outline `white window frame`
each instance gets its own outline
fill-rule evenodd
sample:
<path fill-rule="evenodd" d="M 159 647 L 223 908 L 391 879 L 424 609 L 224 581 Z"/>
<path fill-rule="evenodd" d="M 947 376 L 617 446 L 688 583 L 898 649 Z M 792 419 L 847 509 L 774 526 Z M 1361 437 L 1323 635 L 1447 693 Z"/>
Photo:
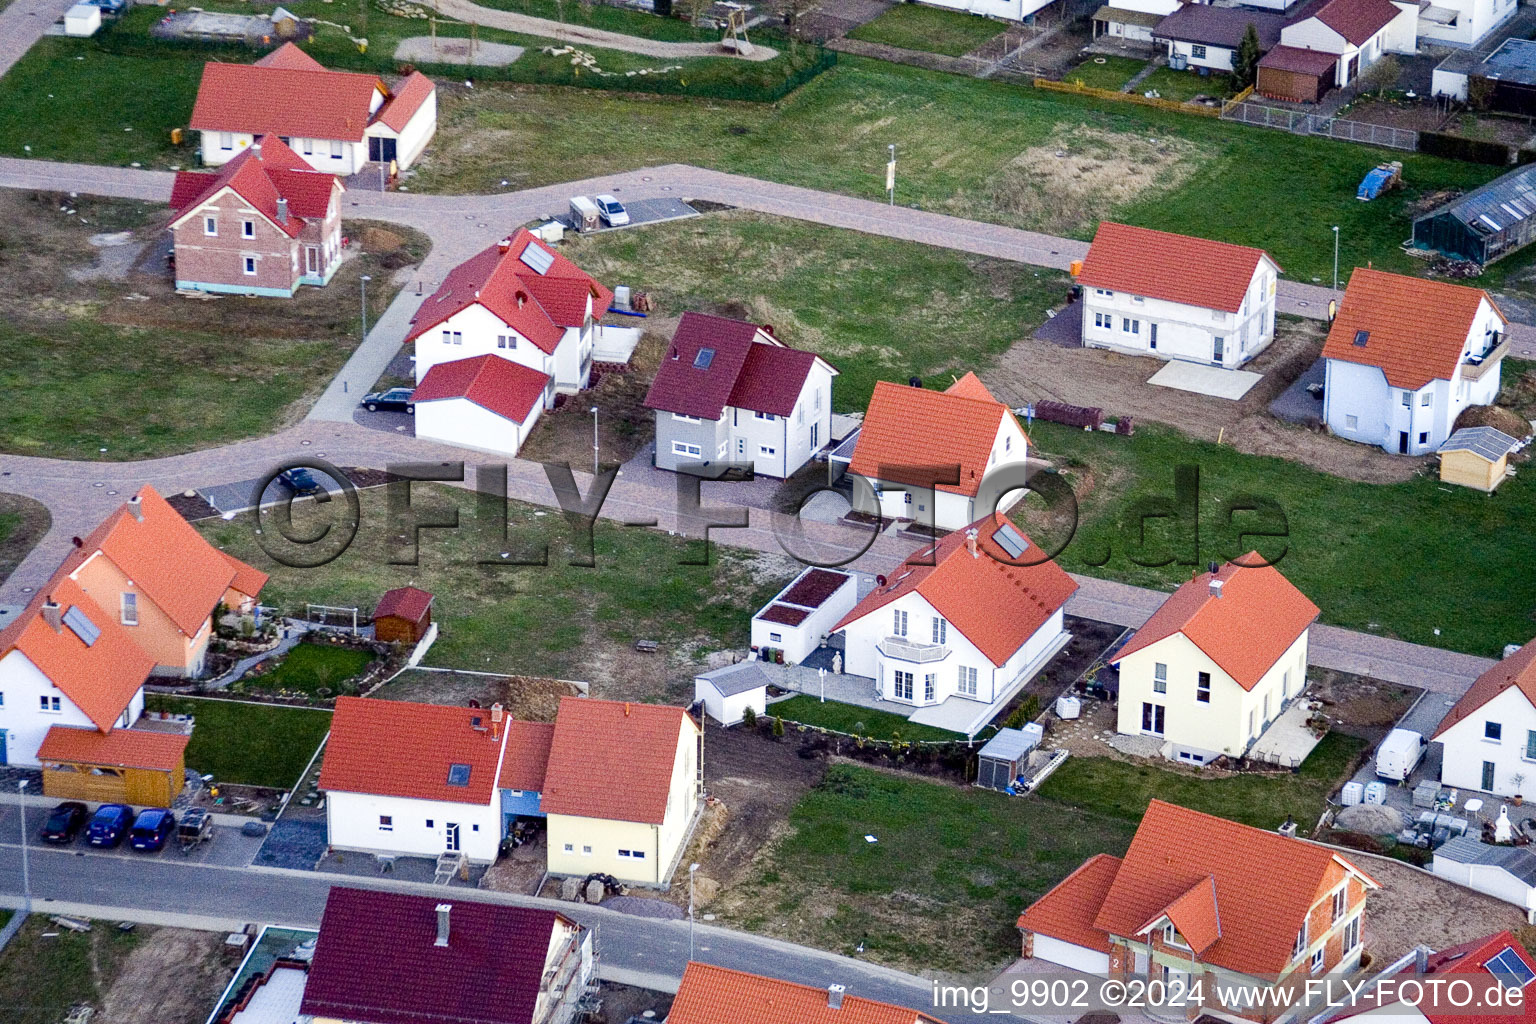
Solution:
<path fill-rule="evenodd" d="M 251 219 L 242 219 L 241 224 L 241 237 L 244 239 L 255 239 L 255 221 Z"/>
<path fill-rule="evenodd" d="M 256 276 L 259 270 L 258 263 L 258 257 L 247 255 L 242 255 L 242 271 L 244 276 Z"/>
<path fill-rule="evenodd" d="M 893 636 L 905 638 L 908 634 L 908 614 L 905 610 L 899 609 L 893 609 Z"/>
<path fill-rule="evenodd" d="M 978 670 L 973 666 L 959 666 L 959 672 L 957 690 L 961 694 L 967 696 L 977 696 L 978 692 L 977 685 Z"/>
<path fill-rule="evenodd" d="M 204 215 L 204 235 L 208 237 L 218 237 L 218 220 L 216 216 L 212 215 Z"/>
<path fill-rule="evenodd" d="M 234 137 L 232 132 L 221 132 L 218 136 L 219 148 L 223 151 L 232 151 L 234 148 Z"/>
<path fill-rule="evenodd" d="M 776 457 L 776 448 L 764 445 L 759 445 L 759 455 L 763 457 Z"/>
<path fill-rule="evenodd" d="M 393 815 L 380 815 L 378 818 L 378 831 L 393 831 Z"/>
<path fill-rule="evenodd" d="M 702 420 L 698 417 L 692 416 L 685 414 L 675 412 L 671 414 L 674 421 L 694 424 L 698 424 Z"/>
<path fill-rule="evenodd" d="M 332 140 L 330 144 L 331 154 L 331 159 L 342 159 L 344 155 L 343 143 L 339 140 Z"/>
<path fill-rule="evenodd" d="M 138 594 L 131 591 L 123 591 L 120 595 L 120 624 L 127 626 L 135 626 L 139 624 L 137 601 Z"/>
<path fill-rule="evenodd" d="M 672 454 L 692 458 L 702 458 L 702 448 L 698 445 L 675 440 L 671 443 L 672 447 Z"/>
<path fill-rule="evenodd" d="M 947 621 L 941 616 L 933 616 L 931 626 L 932 644 L 943 646 L 947 641 Z"/>

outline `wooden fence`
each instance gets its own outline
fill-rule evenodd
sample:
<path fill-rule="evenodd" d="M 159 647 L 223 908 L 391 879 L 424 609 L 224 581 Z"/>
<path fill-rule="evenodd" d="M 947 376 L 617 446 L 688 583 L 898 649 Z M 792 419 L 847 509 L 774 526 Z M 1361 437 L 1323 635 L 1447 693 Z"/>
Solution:
<path fill-rule="evenodd" d="M 1036 77 L 1032 80 L 1035 87 L 1048 90 L 1122 102 L 1126 102 L 1154 108 L 1207 117 L 1220 117 L 1222 109 L 1158 98 L 1153 98 L 1134 93 L 1129 93 L 1086 86 L 1077 81 L 1058 81 Z"/>

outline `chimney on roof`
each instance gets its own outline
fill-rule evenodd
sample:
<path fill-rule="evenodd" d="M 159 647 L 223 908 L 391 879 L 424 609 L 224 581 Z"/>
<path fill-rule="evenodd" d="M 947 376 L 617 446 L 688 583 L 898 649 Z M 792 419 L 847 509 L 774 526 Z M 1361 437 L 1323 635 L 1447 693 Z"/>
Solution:
<path fill-rule="evenodd" d="M 1290 838 L 1295 838 L 1297 834 L 1298 828 L 1297 824 L 1292 816 L 1288 815 L 1287 819 L 1277 831 L 1282 836 Z"/>
<path fill-rule="evenodd" d="M 143 522 L 142 499 L 140 495 L 135 495 L 126 502 L 128 510 L 135 520 L 139 522 Z"/>
<path fill-rule="evenodd" d="M 630 716 L 630 709 L 631 707 L 630 702 L 626 701 L 624 705 L 624 714 L 626 718 Z"/>
<path fill-rule="evenodd" d="M 973 558 L 979 557 L 978 550 L 978 530 L 973 527 L 966 530 L 966 548 Z"/>
<path fill-rule="evenodd" d="M 286 224 L 289 219 L 289 204 L 287 198 L 279 197 L 276 202 L 276 218 L 279 224 Z"/>
<path fill-rule="evenodd" d="M 41 608 L 41 615 L 55 633 L 61 632 L 63 627 L 62 620 L 62 607 L 50 598 L 45 601 Z"/>
<path fill-rule="evenodd" d="M 846 988 L 843 984 L 832 984 L 828 986 L 828 1007 L 831 1009 L 841 1009 Z"/>
<path fill-rule="evenodd" d="M 1213 576 L 1209 585 L 1209 591 L 1211 596 L 1218 599 L 1222 597 L 1223 587 L 1223 581 Z"/>
<path fill-rule="evenodd" d="M 451 903 L 441 903 L 436 906 L 436 938 L 433 946 L 444 948 L 448 947 L 449 941 Z"/>
<path fill-rule="evenodd" d="M 497 739 L 499 734 L 504 715 L 504 709 L 502 703 L 494 703 L 491 707 L 491 729 L 490 734 L 492 739 Z"/>
<path fill-rule="evenodd" d="M 1414 973 L 1419 974 L 1427 973 L 1428 963 L 1429 949 L 1422 944 L 1415 947 Z"/>
<path fill-rule="evenodd" d="M 505 254 L 510 251 L 511 243 L 511 237 L 507 237 L 500 240 L 497 244 L 498 253 Z"/>

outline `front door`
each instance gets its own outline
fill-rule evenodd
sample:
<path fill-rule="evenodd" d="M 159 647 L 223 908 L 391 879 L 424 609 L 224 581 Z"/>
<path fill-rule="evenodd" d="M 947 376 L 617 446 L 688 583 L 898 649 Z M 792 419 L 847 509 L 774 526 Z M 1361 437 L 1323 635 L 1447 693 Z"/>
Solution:
<path fill-rule="evenodd" d="M 1155 322 L 1150 324 L 1149 339 L 1149 346 L 1151 350 L 1157 350 L 1157 340 L 1158 326 Z"/>
<path fill-rule="evenodd" d="M 1213 345 L 1213 361 L 1219 365 L 1224 362 L 1224 337 L 1215 337 Z"/>
<path fill-rule="evenodd" d="M 446 823 L 445 828 L 445 845 L 447 852 L 452 853 L 460 852 L 460 826 L 456 823 Z"/>
<path fill-rule="evenodd" d="M 0 728 L 0 765 L 4 765 L 8 764 L 6 739 L 7 735 L 6 730 Z"/>
<path fill-rule="evenodd" d="M 1492 762 L 1484 761 L 1482 764 L 1481 789 L 1486 792 L 1492 792 L 1494 788 L 1494 780 L 1495 764 Z"/>
<path fill-rule="evenodd" d="M 1144 702 L 1142 713 L 1142 728 L 1144 732 L 1160 735 L 1164 735 L 1165 719 L 1165 706 Z"/>
<path fill-rule="evenodd" d="M 305 246 L 305 271 L 307 275 L 317 275 L 319 272 L 319 248 L 315 246 Z"/>
<path fill-rule="evenodd" d="M 1409 450 L 1409 436 L 1408 432 L 1400 432 L 1399 441 L 1399 454 L 1408 454 Z"/>

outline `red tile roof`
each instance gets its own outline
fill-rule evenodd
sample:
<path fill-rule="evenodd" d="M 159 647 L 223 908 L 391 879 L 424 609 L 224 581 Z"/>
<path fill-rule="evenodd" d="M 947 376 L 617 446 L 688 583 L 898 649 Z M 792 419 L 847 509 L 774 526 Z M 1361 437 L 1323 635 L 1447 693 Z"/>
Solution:
<path fill-rule="evenodd" d="M 840 1008 L 829 1007 L 829 990 L 691 961 L 687 967 L 667 1018 L 667 1024 L 937 1024 L 935 1019 L 915 1010 L 844 994 Z"/>
<path fill-rule="evenodd" d="M 248 65 L 206 62 L 189 125 L 193 130 L 268 134 L 300 138 L 361 142 L 372 117 L 371 107 L 376 93 L 388 93 L 377 75 L 301 67 L 286 58 L 277 63 Z"/>
<path fill-rule="evenodd" d="M 1516 687 L 1532 705 L 1536 707 L 1536 641 L 1532 641 L 1486 670 L 1457 701 L 1439 725 L 1432 739 L 1438 739 L 1452 727 L 1463 721 L 1510 687 Z"/>
<path fill-rule="evenodd" d="M 106 733 L 94 729 L 54 726 L 47 733 L 37 752 L 39 761 L 74 762 L 106 767 L 147 769 L 173 772 L 182 767 L 185 749 L 190 739 L 189 735 L 133 729 L 116 729 Z"/>
<path fill-rule="evenodd" d="M 235 575 L 230 584 L 231 588 L 248 597 L 257 597 L 270 578 L 267 574 L 247 564 L 230 554 L 220 551 L 221 556 L 234 568 Z"/>
<path fill-rule="evenodd" d="M 1270 259 L 1264 250 L 1105 221 L 1100 224 L 1078 279 L 1081 285 L 1229 312 L 1238 312 L 1261 260 Z"/>
<path fill-rule="evenodd" d="M 499 788 L 543 793 L 555 728 L 552 723 L 545 723 L 508 720 L 505 724 L 508 738 L 498 784 Z"/>
<path fill-rule="evenodd" d="M 1251 552 L 1238 562 L 1225 563 L 1213 576 L 1222 586 L 1221 597 L 1212 596 L 1212 573 L 1203 573 L 1171 594 L 1112 660 L 1117 664 L 1127 656 L 1180 632 L 1246 690 L 1250 690 L 1316 619 L 1320 610 L 1273 566 L 1263 564 L 1258 552 Z"/>
<path fill-rule="evenodd" d="M 1446 987 L 1453 981 L 1467 983 L 1453 993 L 1440 986 L 1426 985 L 1427 998 L 1415 1002 L 1413 1008 L 1432 1024 L 1526 1024 L 1536 1018 L 1534 981 L 1523 985 L 1523 1001 L 1518 1011 L 1499 1014 L 1493 1010 L 1508 1008 L 1509 1001 L 1502 989 L 1504 981 L 1489 970 L 1489 963 L 1509 951 L 1522 962 L 1527 970 L 1536 975 L 1536 960 L 1510 931 L 1506 930 L 1434 952 L 1429 956 L 1422 974 L 1410 966 L 1402 973 L 1417 980 L 1442 979 Z M 1382 985 L 1379 1000 L 1367 993 L 1339 1020 L 1366 1014 L 1393 1017 L 1396 1005 L 1390 998 L 1402 990 Z"/>
<path fill-rule="evenodd" d="M 766 329 L 748 322 L 689 311 L 683 314 L 645 400 L 645 407 L 716 421 L 727 406 L 782 416 L 790 416 L 813 366 L 820 359 L 813 353 L 780 345 Z M 705 367 L 695 363 L 702 349 L 714 352 Z"/>
<path fill-rule="evenodd" d="M 804 571 L 778 599 L 783 602 L 808 608 L 819 608 L 827 599 L 853 579 L 849 574 L 823 568 L 813 567 Z"/>
<path fill-rule="evenodd" d="M 434 401 L 463 398 L 497 415 L 523 425 L 541 399 L 550 380 L 548 375 L 495 354 L 486 354 L 437 364 L 430 368 L 413 394 L 412 400 L 417 406 Z"/>
<path fill-rule="evenodd" d="M 871 480 L 926 485 L 931 481 L 923 474 L 901 473 L 901 467 L 959 467 L 959 484 L 936 484 L 936 491 L 975 496 L 988 468 L 992 449 L 1005 417 L 1012 417 L 1011 411 L 992 396 L 972 373 L 942 392 L 882 381 L 876 383 L 848 469 Z"/>
<path fill-rule="evenodd" d="M 1314 17 L 1346 39 L 1351 45 L 1360 46 L 1396 18 L 1401 11 L 1389 0 L 1315 0 L 1297 11 L 1289 22 L 1293 24 Z"/>
<path fill-rule="evenodd" d="M 1173 924 L 1178 934 L 1196 954 L 1203 954 L 1221 935 L 1221 926 L 1216 898 L 1215 879 L 1206 875 L 1166 907 L 1148 926 L 1165 917 Z"/>
<path fill-rule="evenodd" d="M 973 525 L 979 531 L 977 556 L 968 551 L 965 531 L 953 532 L 935 545 L 916 552 L 891 573 L 886 584 L 872 591 L 833 628 L 834 632 L 916 591 L 989 659 L 1000 667 L 1061 608 L 1079 585 L 1048 557 L 1032 565 L 1014 565 L 994 537 L 1004 528 L 1018 530 L 1000 512 Z M 1031 548 L 1021 558 L 1040 558 L 1041 551 Z"/>
<path fill-rule="evenodd" d="M 435 92 L 435 85 L 428 77 L 418 71 L 413 71 L 397 87 L 394 93 L 380 110 L 376 119 L 397 133 L 403 131 L 411 118 Z"/>
<path fill-rule="evenodd" d="M 437 291 L 419 307 L 405 341 L 412 341 L 454 315 L 474 305 L 480 305 L 546 353 L 554 353 L 567 328 L 584 326 L 589 296 L 594 319 L 604 316 L 612 304 L 612 292 L 573 264 L 568 259 L 523 228 L 511 237 L 488 247 L 452 270 Z M 551 260 L 548 270 L 541 275 L 521 259 L 530 247 L 544 252 Z"/>
<path fill-rule="evenodd" d="M 1390 386 L 1414 391 L 1435 379 L 1450 380 L 1460 363 L 1482 301 L 1494 302 L 1483 289 L 1359 268 L 1352 274 L 1322 353 L 1325 358 L 1382 368 Z M 1367 332 L 1364 345 L 1356 344 L 1358 333 Z"/>
<path fill-rule="evenodd" d="M 324 71 L 324 66 L 292 42 L 286 42 L 273 51 L 253 62 L 255 66 L 303 70 Z"/>
<path fill-rule="evenodd" d="M 330 889 L 300 1009 L 303 1015 L 384 1024 L 532 1024 L 556 927 L 575 927 L 554 911 L 480 902 L 451 895 L 423 896 L 339 887 Z M 450 905 L 448 946 L 435 946 L 438 905 Z"/>
<path fill-rule="evenodd" d="M 434 599 L 432 594 L 413 586 L 391 589 L 383 594 L 373 612 L 373 618 L 398 617 L 413 622 L 419 622 L 428 611 Z"/>
<path fill-rule="evenodd" d="M 1372 889 L 1377 884 L 1343 857 L 1328 848 L 1155 800 L 1151 800 L 1092 926 L 1113 936 L 1131 937 L 1184 900 L 1198 885 L 1213 882 L 1221 935 L 1200 956 L 1204 962 L 1249 975 L 1278 975 L 1290 964 L 1297 935 L 1312 904 L 1322 897 L 1324 884 L 1335 862 L 1357 875 Z"/>
<path fill-rule="evenodd" d="M 95 604 L 61 568 L 13 621 L 0 632 L 0 659 L 13 650 L 19 651 L 103 732 L 110 730 L 144 684 L 156 661 L 139 646 L 113 616 Z M 43 605 L 50 599 L 59 605 L 62 615 L 77 607 L 101 633 L 89 646 L 67 625 L 55 631 L 42 616 Z"/>
<path fill-rule="evenodd" d="M 152 486 L 146 485 L 137 492 L 142 520 L 135 518 L 127 503 L 119 507 L 66 559 L 63 570 L 72 574 L 98 552 L 114 565 L 188 637 L 196 635 L 222 601 L 226 591 L 239 577 L 249 586 L 265 575 L 228 555 L 212 547 Z M 118 595 L 103 596 L 104 603 L 115 608 Z"/>
<path fill-rule="evenodd" d="M 563 697 L 558 710 L 542 804 L 545 813 L 658 824 L 665 822 L 679 743 L 697 734 L 698 726 L 684 708 L 585 698 Z"/>
<path fill-rule="evenodd" d="M 170 203 L 175 223 L 227 187 L 247 202 L 270 222 L 291 237 L 298 237 L 306 220 L 323 220 L 329 211 L 333 194 L 343 188 L 335 175 L 313 170 L 276 136 L 261 136 L 257 143 L 232 159 L 216 172 L 177 172 Z M 279 198 L 288 200 L 288 220 L 279 220 Z"/>
<path fill-rule="evenodd" d="M 1299 73 L 1318 78 L 1333 71 L 1339 59 L 1339 55 L 1320 51 L 1281 45 L 1273 48 L 1258 62 L 1260 67 Z"/>
<path fill-rule="evenodd" d="M 1021 930 L 1043 935 L 1106 954 L 1110 948 L 1108 934 L 1094 926 L 1094 921 L 1103 903 L 1121 863 L 1120 858 L 1107 854 L 1098 854 L 1089 859 L 1023 912 L 1016 923 Z"/>
<path fill-rule="evenodd" d="M 325 748 L 319 785 L 324 790 L 485 805 L 494 797 L 506 733 L 494 735 L 489 710 L 341 696 L 336 702 L 329 739 Z M 449 785 L 448 777 L 452 765 L 469 765 L 469 780 L 466 786 Z"/>

